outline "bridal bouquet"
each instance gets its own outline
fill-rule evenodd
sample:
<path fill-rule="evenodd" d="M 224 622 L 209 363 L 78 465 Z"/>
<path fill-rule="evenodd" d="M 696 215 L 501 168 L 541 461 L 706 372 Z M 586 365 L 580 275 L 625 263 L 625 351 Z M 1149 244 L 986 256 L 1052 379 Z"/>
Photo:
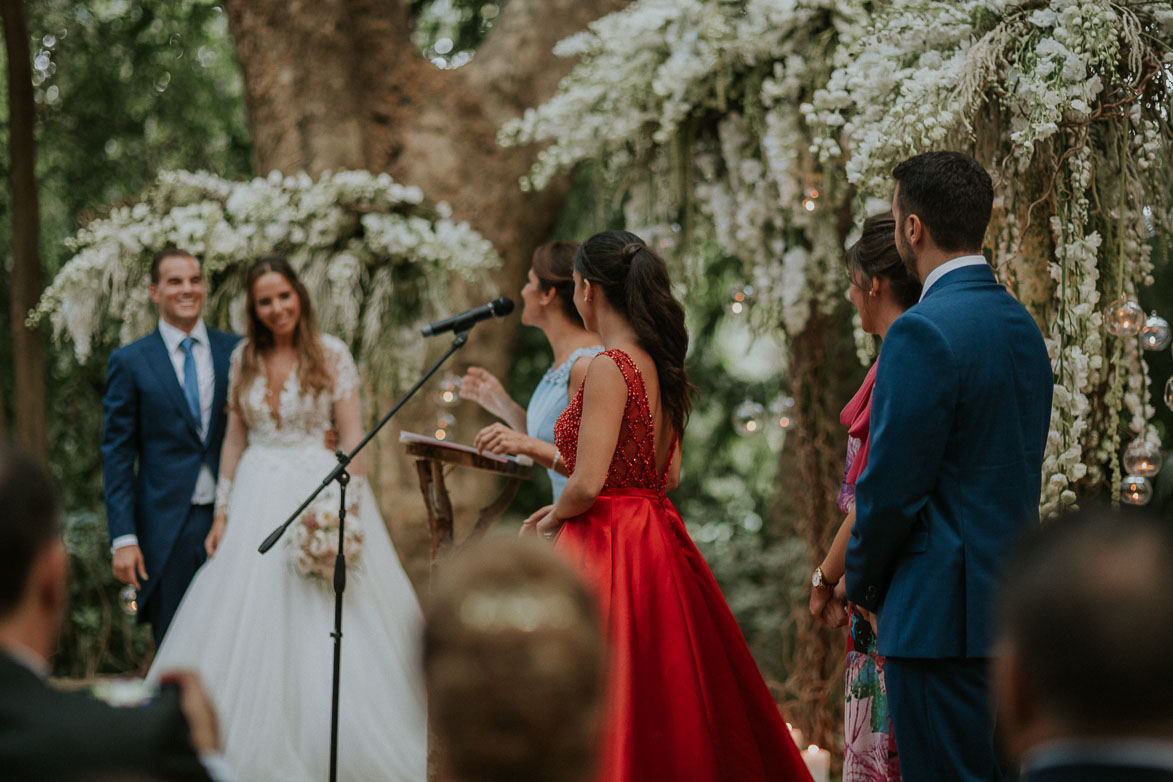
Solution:
<path fill-rule="evenodd" d="M 300 574 L 332 584 L 336 556 L 338 552 L 338 530 L 339 524 L 337 499 L 332 506 L 328 499 L 319 498 L 304 511 L 294 524 L 289 542 L 289 551 L 292 564 Z M 356 513 L 348 510 L 343 545 L 348 568 L 358 564 L 364 538 Z"/>

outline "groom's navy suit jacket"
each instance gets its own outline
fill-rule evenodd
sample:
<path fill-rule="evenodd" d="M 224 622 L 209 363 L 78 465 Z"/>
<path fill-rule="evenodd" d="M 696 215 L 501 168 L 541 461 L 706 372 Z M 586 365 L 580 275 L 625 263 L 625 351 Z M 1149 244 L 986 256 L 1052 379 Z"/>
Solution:
<path fill-rule="evenodd" d="M 201 464 L 206 464 L 216 477 L 226 422 L 227 387 L 231 352 L 240 337 L 208 328 L 215 383 L 211 416 L 206 438 L 200 438 L 198 423 L 192 415 L 159 330 L 112 352 L 108 361 L 107 382 L 103 399 L 104 415 L 102 446 L 105 503 L 110 540 L 129 533 L 137 535 L 149 578 L 137 595 L 140 607 L 147 602 L 164 569 L 189 509 Z"/>
<path fill-rule="evenodd" d="M 878 652 L 885 656 L 919 658 L 988 657 L 992 646 L 994 589 L 1008 548 L 1030 524 L 1037 524 L 1043 454 L 1049 428 L 1053 383 L 1051 365 L 1040 330 L 1029 314 L 995 279 L 988 265 L 958 268 L 938 279 L 921 301 L 892 323 L 882 346 L 872 399 L 868 463 L 856 485 L 857 516 L 847 551 L 846 586 L 849 599 L 878 613 Z"/>

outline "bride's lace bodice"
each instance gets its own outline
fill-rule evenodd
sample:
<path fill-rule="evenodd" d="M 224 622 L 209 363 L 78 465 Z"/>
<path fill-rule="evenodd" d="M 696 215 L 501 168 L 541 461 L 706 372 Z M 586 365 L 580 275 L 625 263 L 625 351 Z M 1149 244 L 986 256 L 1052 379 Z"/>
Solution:
<path fill-rule="evenodd" d="M 354 361 L 344 343 L 332 335 L 320 334 L 320 341 L 334 380 L 334 390 L 315 394 L 303 391 L 299 381 L 297 364 L 293 366 L 280 392 L 277 408 L 280 417 L 274 419 L 268 395 L 268 383 L 264 373 L 259 373 L 239 397 L 240 414 L 247 427 L 249 445 L 278 446 L 323 445 L 325 432 L 333 426 L 335 404 L 352 399 L 357 406 L 358 374 Z M 241 341 L 232 354 L 228 388 L 235 389 L 239 381 L 243 351 L 245 342 Z"/>

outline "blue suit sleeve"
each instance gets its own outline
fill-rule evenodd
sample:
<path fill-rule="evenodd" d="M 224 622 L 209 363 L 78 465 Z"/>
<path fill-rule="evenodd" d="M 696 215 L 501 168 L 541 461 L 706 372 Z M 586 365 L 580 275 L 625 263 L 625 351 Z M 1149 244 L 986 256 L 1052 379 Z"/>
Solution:
<path fill-rule="evenodd" d="M 139 450 L 138 414 L 139 398 L 132 371 L 126 366 L 127 358 L 123 350 L 115 350 L 109 358 L 106 384 L 103 400 L 104 413 L 101 448 L 103 471 L 104 495 L 107 517 L 108 534 L 111 541 L 122 535 L 135 534 L 135 465 Z"/>
<path fill-rule="evenodd" d="M 856 517 L 846 555 L 846 589 L 850 600 L 874 612 L 884 599 L 898 560 L 932 491 L 936 486 L 952 423 L 958 393 L 956 360 L 944 336 L 932 322 L 912 310 L 896 320 L 890 328 L 881 351 L 872 397 L 868 462 L 856 486 Z"/>

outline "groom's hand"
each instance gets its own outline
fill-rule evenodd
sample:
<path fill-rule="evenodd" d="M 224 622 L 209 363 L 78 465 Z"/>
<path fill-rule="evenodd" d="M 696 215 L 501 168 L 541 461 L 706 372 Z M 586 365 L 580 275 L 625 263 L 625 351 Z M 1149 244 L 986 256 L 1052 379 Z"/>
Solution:
<path fill-rule="evenodd" d="M 141 588 L 140 578 L 145 581 L 148 577 L 145 567 L 145 562 L 140 547 L 136 545 L 128 545 L 115 550 L 113 554 L 113 574 L 121 583 L 132 584 L 137 590 Z"/>

